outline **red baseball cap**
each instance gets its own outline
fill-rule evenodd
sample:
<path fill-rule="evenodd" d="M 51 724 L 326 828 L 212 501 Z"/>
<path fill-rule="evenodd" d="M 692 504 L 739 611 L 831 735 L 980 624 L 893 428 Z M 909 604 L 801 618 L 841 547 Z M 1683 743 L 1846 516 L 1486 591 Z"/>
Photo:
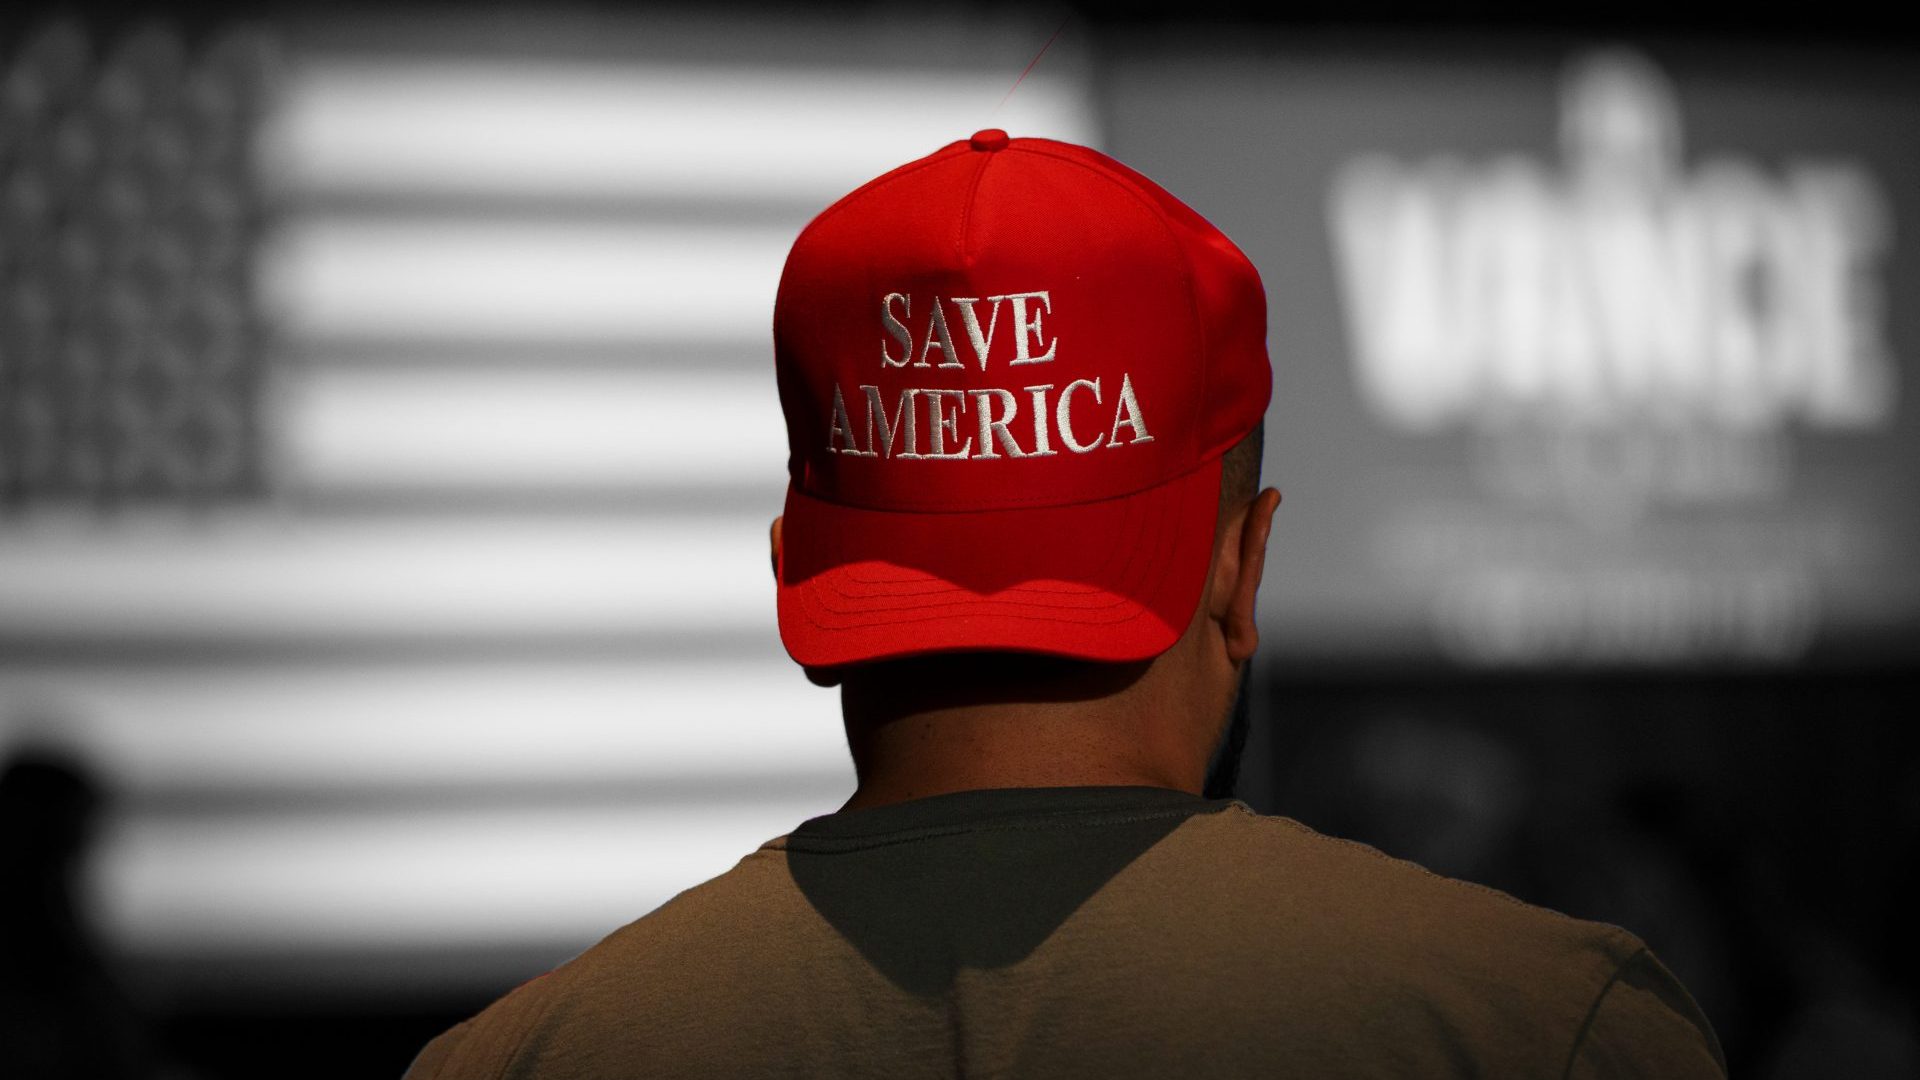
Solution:
<path fill-rule="evenodd" d="M 1208 221 L 1140 174 L 1087 147 L 987 130 L 882 175 L 833 204 L 806 226 L 788 255 L 774 307 L 775 367 L 791 447 L 782 558 L 777 570 L 779 626 L 787 651 L 804 666 L 832 666 L 947 651 L 1020 651 L 1117 662 L 1150 658 L 1170 647 L 1189 625 L 1211 557 L 1223 454 L 1260 422 L 1271 394 L 1264 291 L 1251 261 Z"/>

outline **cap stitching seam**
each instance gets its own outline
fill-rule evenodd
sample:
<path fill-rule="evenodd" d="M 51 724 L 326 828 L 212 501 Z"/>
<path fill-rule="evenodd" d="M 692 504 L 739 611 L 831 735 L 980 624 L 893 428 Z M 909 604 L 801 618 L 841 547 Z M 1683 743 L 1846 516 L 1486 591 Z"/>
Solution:
<path fill-rule="evenodd" d="M 1121 188 L 1145 206 L 1166 235 L 1184 271 L 1188 304 L 1199 339 L 1201 366 L 1201 392 L 1195 396 L 1187 430 L 1194 447 L 1200 449 L 1202 435 L 1200 423 L 1212 384 L 1213 366 L 1207 331 L 1197 298 L 1197 274 L 1184 246 L 1168 221 L 1166 212 L 1153 198 L 1126 177 L 1110 173 L 1071 156 L 1037 146 L 1022 148 L 1084 169 Z"/>
<path fill-rule="evenodd" d="M 1016 612 L 998 612 L 990 617 L 1085 626 L 1119 626 L 1145 616 L 1159 617 L 1155 611 L 1137 599 L 1104 590 L 1114 595 L 1113 603 L 1097 605 L 1051 604 L 1020 598 L 1003 599 L 975 594 L 963 598 L 938 601 L 919 594 L 910 598 L 890 597 L 886 599 L 910 599 L 906 603 L 846 609 L 834 607 L 818 589 L 807 591 L 801 609 L 810 623 L 821 630 L 841 630 L 878 626 L 896 626 L 947 618 L 954 609 L 978 604 L 1016 607 Z M 1146 580 L 1127 573 L 1135 564 L 1138 551 L 1129 551 L 1119 571 L 1131 586 L 1147 585 Z M 1159 570 L 1149 591 L 1155 594 L 1168 569 L 1168 559 L 1153 559 L 1147 571 Z M 824 581 L 824 587 L 849 600 L 873 600 L 881 597 L 853 597 L 831 581 Z M 888 618 L 886 614 L 917 610 L 930 612 L 918 618 Z M 824 623 L 815 609 L 825 609 L 834 619 Z M 1154 515 L 1164 527 L 1170 515 Z M 955 588 L 946 594 L 970 592 Z M 1132 611 L 1119 613 L 1130 606 Z M 1154 550 L 1164 550 L 1156 544 Z"/>
<path fill-rule="evenodd" d="M 1130 610 L 1112 617 L 1095 619 L 1090 618 L 1076 619 L 1033 613 L 1031 608 L 1025 611 L 996 612 L 975 617 L 1058 625 L 1094 627 L 1120 627 L 1146 617 L 1153 617 L 1153 613 L 1143 605 L 1129 600 Z M 964 605 L 949 605 L 918 618 L 866 619 L 843 618 L 830 622 L 821 622 L 810 608 L 805 613 L 810 624 L 821 631 L 840 632 L 881 627 L 893 628 L 932 622 L 943 622 L 954 616 L 950 608 Z M 1003 651 L 1010 647 L 1002 646 L 997 651 Z"/>
<path fill-rule="evenodd" d="M 1139 541 L 1144 531 L 1143 520 L 1164 525 L 1173 507 L 1181 502 L 1179 491 L 1162 491 L 1157 498 L 1127 500 L 1113 508 L 1118 511 L 1119 519 L 1115 524 L 1116 530 L 1134 539 L 1123 551 L 1109 550 L 1096 566 L 1086 568 L 1098 572 L 1103 579 L 1116 577 L 1128 578 L 1139 557 Z M 1034 589 L 1020 584 L 996 591 L 995 596 L 1010 592 L 1038 593 L 1050 599 L 1068 597 L 1068 602 L 1051 606 L 1086 609 L 1089 605 L 1073 604 L 1071 600 L 1085 594 L 1071 589 Z M 976 598 L 985 599 L 979 592 L 954 586 L 945 596 L 957 593 Z M 854 583 L 885 585 L 886 581 L 861 579 L 848 574 Z M 858 599 L 836 585 L 833 591 L 850 599 Z M 1097 593 L 1107 591 L 1096 587 L 1088 590 Z M 1148 504 L 1164 504 L 1156 513 L 1156 507 Z"/>
<path fill-rule="evenodd" d="M 837 597 L 855 604 L 877 600 L 907 601 L 867 607 L 838 607 L 816 592 L 815 600 L 834 615 L 867 615 L 916 607 L 956 607 L 973 603 L 1006 603 L 1081 613 L 1106 613 L 1129 603 L 1140 603 L 1130 596 L 1113 596 L 1118 586 L 1141 586 L 1152 573 L 1152 559 L 1142 559 L 1142 550 L 1167 551 L 1167 525 L 1182 507 L 1178 492 L 1171 493 L 1158 513 L 1148 513 L 1148 508 L 1133 502 L 1125 507 L 1118 529 L 1134 539 L 1121 553 L 1108 550 L 1095 569 L 1102 579 L 1117 582 L 1112 586 L 1091 586 L 1087 592 L 1106 595 L 1106 600 L 1093 603 L 1074 603 L 1088 594 L 1011 586 L 987 595 L 947 582 L 947 590 L 898 594 L 851 594 L 829 575 L 822 575 L 822 583 Z M 851 584 L 888 584 L 851 578 Z M 1165 577 L 1165 559 L 1158 559 L 1162 564 L 1160 577 Z M 1008 591 L 1019 595 L 1001 599 Z"/>
<path fill-rule="evenodd" d="M 963 203 L 959 234 L 959 256 L 962 264 L 971 269 L 974 261 L 969 248 L 969 241 L 972 217 L 978 191 L 993 154 L 982 154 Z"/>

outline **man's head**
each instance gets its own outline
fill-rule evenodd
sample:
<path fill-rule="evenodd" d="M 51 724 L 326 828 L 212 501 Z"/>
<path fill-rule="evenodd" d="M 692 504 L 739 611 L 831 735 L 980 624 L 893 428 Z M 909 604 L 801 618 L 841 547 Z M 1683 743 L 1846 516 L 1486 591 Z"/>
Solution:
<path fill-rule="evenodd" d="M 1192 716 L 1209 749 L 1257 639 L 1251 607 L 1276 492 L 1257 492 L 1261 421 L 1270 391 L 1264 296 L 1255 269 L 1224 235 L 1145 177 L 1086 148 L 987 131 L 884 175 L 822 212 L 794 244 L 781 283 L 774 318 L 777 375 L 790 441 L 788 502 L 773 539 L 783 642 L 816 682 L 842 682 L 851 731 L 858 715 L 1028 702 L 1062 716 L 1078 703 L 1121 697 Z"/>

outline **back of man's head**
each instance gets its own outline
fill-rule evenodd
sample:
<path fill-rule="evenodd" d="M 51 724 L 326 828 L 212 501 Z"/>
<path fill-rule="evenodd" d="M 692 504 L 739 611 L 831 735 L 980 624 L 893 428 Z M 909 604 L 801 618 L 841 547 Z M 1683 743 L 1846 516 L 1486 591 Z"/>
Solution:
<path fill-rule="evenodd" d="M 780 284 L 774 319 L 777 378 L 789 435 L 789 494 L 775 544 L 781 638 L 817 683 L 843 682 L 849 718 L 1003 703 L 1057 706 L 1129 693 L 1158 667 L 1187 680 L 1234 678 L 1249 631 L 1197 629 L 1250 610 L 1220 608 L 1243 568 L 1242 540 L 1266 541 L 1264 520 L 1251 534 L 1243 525 L 1258 486 L 1262 418 L 1271 392 L 1263 292 L 1254 266 L 1219 230 L 1142 175 L 1086 147 L 984 131 L 875 179 L 822 212 L 795 241 Z"/>

